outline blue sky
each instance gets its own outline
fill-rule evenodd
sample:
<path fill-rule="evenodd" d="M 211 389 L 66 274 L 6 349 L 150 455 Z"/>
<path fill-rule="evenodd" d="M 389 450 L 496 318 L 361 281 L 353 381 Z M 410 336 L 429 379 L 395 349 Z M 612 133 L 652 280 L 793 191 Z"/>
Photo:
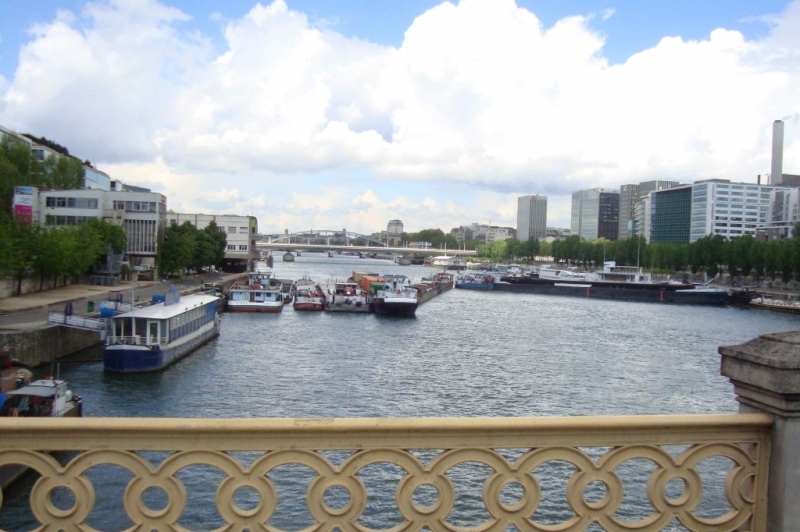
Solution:
<path fill-rule="evenodd" d="M 482 222 L 515 225 L 517 195 L 548 194 L 548 225 L 569 226 L 571 191 L 597 186 L 612 187 L 658 178 L 689 182 L 710 177 L 752 182 L 768 169 L 771 121 L 787 116 L 785 172 L 800 173 L 800 0 L 725 1 L 535 0 L 465 0 L 451 5 L 429 0 L 290 0 L 248 1 L 140 0 L 0 0 L 0 125 L 53 139 L 121 180 L 163 191 L 175 210 L 256 214 L 262 229 L 346 227 L 361 232 L 380 230 L 390 218 L 402 218 L 410 230 Z M 183 11 L 191 20 L 180 20 L 169 7 Z M 56 17 L 61 9 L 76 15 Z"/>
<path fill-rule="evenodd" d="M 740 31 L 749 39 L 760 38 L 768 32 L 769 26 L 765 16 L 781 12 L 789 2 L 782 0 L 726 0 L 722 1 L 686 0 L 575 0 L 568 2 L 560 0 L 518 0 L 517 4 L 534 12 L 547 28 L 565 16 L 595 14 L 591 25 L 607 37 L 603 55 L 613 63 L 624 62 L 631 54 L 656 45 L 663 36 L 682 36 L 685 40 L 706 38 L 712 30 L 721 27 Z M 322 22 L 342 34 L 396 47 L 402 43 L 404 32 L 416 17 L 442 2 L 429 0 L 286 0 L 289 7 L 306 13 L 312 21 Z M 79 15 L 86 0 L 1 0 L 0 7 L 0 75 L 10 78 L 16 68 L 19 48 L 29 40 L 28 30 L 32 25 L 52 20 L 59 9 L 68 9 Z M 244 16 L 256 3 L 250 0 L 174 0 L 165 3 L 180 9 L 194 18 L 187 26 L 196 28 L 222 48 L 225 42 L 220 38 L 222 20 Z M 603 16 L 610 8 L 614 13 L 603 21 Z"/>

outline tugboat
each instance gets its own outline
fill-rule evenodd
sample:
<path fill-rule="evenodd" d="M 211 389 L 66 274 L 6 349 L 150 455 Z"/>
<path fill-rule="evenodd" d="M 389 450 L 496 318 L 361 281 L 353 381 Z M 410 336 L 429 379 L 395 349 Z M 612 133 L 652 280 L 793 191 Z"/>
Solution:
<path fill-rule="evenodd" d="M 417 291 L 405 285 L 406 276 L 400 275 L 388 275 L 384 276 L 385 284 L 383 289 L 379 289 L 373 301 L 373 309 L 376 314 L 381 315 L 410 317 L 415 315 L 418 304 Z"/>
<path fill-rule="evenodd" d="M 295 293 L 293 307 L 295 310 L 316 311 L 323 311 L 325 303 L 325 295 L 317 284 L 312 281 L 307 274 L 302 279 L 298 280 L 295 286 Z"/>
<path fill-rule="evenodd" d="M 67 388 L 66 381 L 46 377 L 45 379 L 35 381 L 6 393 L 0 409 L 0 416 L 9 417 L 82 417 L 82 399 Z M 0 467 L 0 489 L 4 490 L 29 470 L 26 465 L 12 463 Z"/>
<path fill-rule="evenodd" d="M 325 312 L 333 312 L 367 313 L 371 312 L 370 297 L 369 293 L 365 291 L 355 282 L 336 282 L 333 288 L 328 288 L 328 296 L 325 303 Z"/>
<path fill-rule="evenodd" d="M 6 393 L 7 398 L 0 411 L 0 415 L 15 417 L 82 417 L 82 399 L 78 396 L 74 396 L 72 391 L 68 390 L 66 381 L 47 378 L 35 381 L 18 389 Z"/>

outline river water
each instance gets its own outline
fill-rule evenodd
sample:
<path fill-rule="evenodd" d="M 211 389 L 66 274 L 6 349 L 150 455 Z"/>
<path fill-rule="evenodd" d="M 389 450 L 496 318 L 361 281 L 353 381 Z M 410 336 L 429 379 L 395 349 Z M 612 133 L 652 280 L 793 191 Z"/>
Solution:
<path fill-rule="evenodd" d="M 799 329 L 800 317 L 735 307 L 703 307 L 476 291 L 452 290 L 418 308 L 416 319 L 398 319 L 364 315 L 295 312 L 288 306 L 281 314 L 223 314 L 221 336 L 163 372 L 141 375 L 105 374 L 100 363 L 62 364 L 61 375 L 83 399 L 86 416 L 197 417 L 303 417 L 554 416 L 629 414 L 720 413 L 737 411 L 731 384 L 719 374 L 718 346 L 741 343 L 764 333 Z M 275 262 L 276 277 L 297 279 L 307 272 L 316 281 L 348 278 L 353 270 L 405 274 L 415 279 L 436 271 L 419 266 L 399 266 L 386 261 L 305 254 L 293 263 Z M 283 479 L 297 494 L 295 501 L 280 500 L 272 525 L 297 530 L 314 523 L 300 505 L 309 473 L 286 470 Z M 7 530 L 30 530 L 35 524 L 25 499 L 34 480 L 26 479 L 4 494 L 0 526 Z M 213 529 L 223 524 L 213 507 L 214 482 L 208 504 L 192 498 L 180 524 L 196 529 Z M 131 525 L 119 506 L 99 502 L 89 523 L 104 530 L 120 530 Z M 398 523 L 399 516 L 381 508 L 392 504 L 393 490 L 387 487 L 366 515 L 364 523 L 380 529 Z M 474 526 L 484 514 L 471 510 L 469 497 L 452 518 L 454 523 Z M 109 482 L 108 492 L 123 490 L 128 477 L 118 472 L 98 472 L 98 482 Z M 726 504 L 721 493 L 723 476 L 716 491 L 703 504 L 708 515 L 720 515 Z M 560 520 L 570 512 L 542 500 L 543 519 Z M 633 516 L 647 503 L 635 498 L 626 502 Z M 97 349 L 75 355 L 77 359 L 100 358 L 103 352 Z M 189 477 L 198 483 L 212 473 L 200 471 Z M 632 475 L 647 484 L 645 470 Z M 474 480 L 479 501 L 481 484 L 477 475 Z"/>

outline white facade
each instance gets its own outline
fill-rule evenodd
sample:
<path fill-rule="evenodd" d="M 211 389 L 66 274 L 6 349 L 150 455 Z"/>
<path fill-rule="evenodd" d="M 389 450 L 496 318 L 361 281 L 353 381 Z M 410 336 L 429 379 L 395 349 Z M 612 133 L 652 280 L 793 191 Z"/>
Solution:
<path fill-rule="evenodd" d="M 650 241 L 651 201 L 650 193 L 638 199 L 634 206 L 633 229 L 633 236 L 644 236 L 647 243 L 651 242 Z"/>
<path fill-rule="evenodd" d="M 785 188 L 776 186 L 744 183 L 732 183 L 726 180 L 710 180 L 697 182 L 692 185 L 692 199 L 690 237 L 691 243 L 707 235 L 719 234 L 726 238 L 732 238 L 749 234 L 755 236 L 756 230 L 767 223 L 771 194 L 773 190 Z"/>
<path fill-rule="evenodd" d="M 167 213 L 168 223 L 178 225 L 188 221 L 198 229 L 204 229 L 213 221 L 221 232 L 225 233 L 227 241 L 225 256 L 225 260 L 233 260 L 250 261 L 258 257 L 254 237 L 257 232 L 257 222 L 255 217 L 234 215 L 191 214 L 181 213 Z"/>
<path fill-rule="evenodd" d="M 158 251 L 159 233 L 166 225 L 166 198 L 162 194 L 149 192 L 108 191 L 96 189 L 40 191 L 38 195 L 38 203 L 34 218 L 42 225 L 58 226 L 77 225 L 85 222 L 92 218 L 98 218 L 120 225 L 125 229 L 128 239 L 128 253 L 131 265 L 148 264 L 153 265 Z"/>
<path fill-rule="evenodd" d="M 800 189 L 796 188 L 776 188 L 770 192 L 770 203 L 767 218 L 767 222 L 763 229 L 764 234 L 770 239 L 782 239 L 792 236 L 792 231 L 797 223 L 800 223 Z"/>
<path fill-rule="evenodd" d="M 517 228 L 516 232 L 518 240 L 525 241 L 532 237 L 538 240 L 542 240 L 546 237 L 547 209 L 547 196 L 535 195 L 518 197 L 517 222 Z"/>

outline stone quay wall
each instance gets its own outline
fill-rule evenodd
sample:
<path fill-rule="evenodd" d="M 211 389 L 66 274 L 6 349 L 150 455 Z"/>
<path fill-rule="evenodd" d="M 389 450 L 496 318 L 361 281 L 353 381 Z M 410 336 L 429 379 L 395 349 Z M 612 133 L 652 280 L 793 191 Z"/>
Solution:
<path fill-rule="evenodd" d="M 6 351 L 12 358 L 34 367 L 48 363 L 55 359 L 68 355 L 97 344 L 101 341 L 99 332 L 76 329 L 52 325 L 46 327 L 27 330 L 0 333 L 0 351 Z"/>

